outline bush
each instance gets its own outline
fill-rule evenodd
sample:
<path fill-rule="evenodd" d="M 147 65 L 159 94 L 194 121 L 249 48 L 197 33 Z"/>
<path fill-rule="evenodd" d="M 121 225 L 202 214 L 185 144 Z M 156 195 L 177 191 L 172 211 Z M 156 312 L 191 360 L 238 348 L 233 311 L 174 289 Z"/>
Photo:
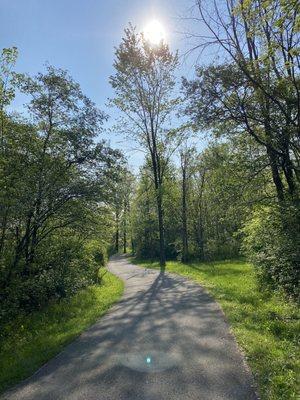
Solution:
<path fill-rule="evenodd" d="M 51 300 L 63 298 L 72 296 L 80 290 L 94 283 L 100 283 L 101 279 L 100 268 L 106 265 L 107 259 L 107 255 L 106 246 L 95 240 L 91 240 L 84 242 L 79 241 L 76 237 L 66 237 L 63 241 L 58 238 L 53 238 L 40 248 L 36 261 L 31 267 L 30 275 L 19 274 L 15 274 L 8 285 L 2 291 L 0 297 L 0 324 L 5 323 L 11 320 L 21 313 L 27 313 L 43 307 Z"/>
<path fill-rule="evenodd" d="M 290 296 L 299 300 L 300 260 L 300 215 L 299 208 L 293 205 L 289 205 L 286 207 L 274 206 L 257 209 L 253 214 L 251 220 L 247 222 L 242 231 L 244 236 L 243 243 L 243 248 L 256 267 L 259 281 L 262 285 L 276 289 L 282 289 Z"/>

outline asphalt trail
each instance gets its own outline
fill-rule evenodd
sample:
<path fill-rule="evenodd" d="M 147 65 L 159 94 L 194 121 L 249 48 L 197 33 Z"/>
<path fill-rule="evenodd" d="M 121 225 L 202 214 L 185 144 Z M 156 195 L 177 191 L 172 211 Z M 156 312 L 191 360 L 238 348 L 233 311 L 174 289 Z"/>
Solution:
<path fill-rule="evenodd" d="M 7 400 L 172 400 L 257 400 L 253 387 L 252 377 L 245 364 L 218 304 L 199 286 L 186 279 L 167 273 L 163 274 L 153 270 L 145 270 L 131 264 L 125 257 L 119 256 L 111 259 L 109 266 L 110 271 L 122 278 L 126 284 L 124 296 L 107 314 L 31 377 L 0 398 Z"/>

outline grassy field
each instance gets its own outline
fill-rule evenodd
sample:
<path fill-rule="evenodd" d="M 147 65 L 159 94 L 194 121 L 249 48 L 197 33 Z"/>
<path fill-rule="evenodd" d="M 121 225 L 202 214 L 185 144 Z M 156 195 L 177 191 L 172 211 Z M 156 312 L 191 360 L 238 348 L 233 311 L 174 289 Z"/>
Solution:
<path fill-rule="evenodd" d="M 226 261 L 222 262 L 182 264 L 178 262 L 168 262 L 165 270 L 185 276 L 204 285 L 221 305 L 230 324 L 240 346 L 245 352 L 248 362 L 259 386 L 260 393 L 262 400 L 300 400 L 297 379 L 300 371 L 299 354 L 299 310 L 296 306 L 289 303 L 279 296 L 275 296 L 258 289 L 255 278 L 253 266 L 241 261 Z M 134 260 L 135 263 L 147 268 L 159 268 L 158 264 Z"/>
<path fill-rule="evenodd" d="M 110 306 L 118 300 L 123 291 L 123 285 L 122 281 L 110 273 L 106 273 L 103 278 L 102 284 L 98 286 L 92 286 L 80 292 L 71 298 L 65 299 L 49 306 L 41 311 L 38 311 L 21 318 L 9 327 L 11 331 L 9 338 L 0 342 L 0 392 L 19 381 L 29 376 L 48 360 L 61 351 L 64 346 L 73 340 L 85 329 L 94 322 L 109 309 Z"/>

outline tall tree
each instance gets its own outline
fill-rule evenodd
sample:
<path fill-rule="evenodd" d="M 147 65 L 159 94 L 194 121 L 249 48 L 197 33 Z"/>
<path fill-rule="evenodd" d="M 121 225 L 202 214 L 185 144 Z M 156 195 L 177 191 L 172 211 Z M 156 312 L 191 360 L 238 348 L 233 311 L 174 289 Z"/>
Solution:
<path fill-rule="evenodd" d="M 178 130 L 170 127 L 170 119 L 175 107 L 178 103 L 178 99 L 172 97 L 175 84 L 174 73 L 178 63 L 178 55 L 172 53 L 166 43 L 162 42 L 157 45 L 151 45 L 144 37 L 142 33 L 138 32 L 131 26 L 125 30 L 125 36 L 116 51 L 116 57 L 114 66 L 117 73 L 109 79 L 115 91 L 115 97 L 112 102 L 127 116 L 127 128 L 131 135 L 146 151 L 150 158 L 155 189 L 159 230 L 160 258 L 160 265 L 163 270 L 165 266 L 165 235 L 163 201 L 163 185 L 165 169 L 171 154 L 177 146 Z"/>
<path fill-rule="evenodd" d="M 13 165 L 7 161 L 9 156 L 5 137 L 6 133 L 7 125 L 9 125 L 9 119 L 6 110 L 7 106 L 10 104 L 14 97 L 16 88 L 14 78 L 15 75 L 14 68 L 17 58 L 18 53 L 17 48 L 13 47 L 14 48 L 4 48 L 1 53 L 0 58 L 0 185 L 2 189 L 0 192 L 0 261 L 4 249 L 5 239 L 7 232 L 9 215 L 11 207 L 9 192 L 11 190 L 13 177 L 13 169 L 9 168 Z"/>
<path fill-rule="evenodd" d="M 210 126 L 227 123 L 234 124 L 234 129 L 250 135 L 264 148 L 268 158 L 274 184 L 280 204 L 288 198 L 299 199 L 299 174 L 300 128 L 300 67 L 299 2 L 295 0 L 283 0 L 267 1 L 223 0 L 219 2 L 212 2 L 204 0 L 195 0 L 199 12 L 197 16 L 207 28 L 209 35 L 198 35 L 199 47 L 205 48 L 215 46 L 219 51 L 218 65 L 213 65 L 208 68 L 199 68 L 197 72 L 199 79 L 198 85 L 195 81 L 189 88 L 189 94 L 201 93 L 203 104 L 198 103 L 198 113 L 199 119 L 210 121 Z"/>
<path fill-rule="evenodd" d="M 18 51 L 16 47 L 10 48 L 4 48 L 1 53 L 0 58 L 0 143 L 1 147 L 0 150 L 3 151 L 4 149 L 4 133 L 6 117 L 5 114 L 5 108 L 10 104 L 14 97 L 15 93 L 15 84 L 14 80 L 15 74 L 13 70 L 18 56 Z"/>

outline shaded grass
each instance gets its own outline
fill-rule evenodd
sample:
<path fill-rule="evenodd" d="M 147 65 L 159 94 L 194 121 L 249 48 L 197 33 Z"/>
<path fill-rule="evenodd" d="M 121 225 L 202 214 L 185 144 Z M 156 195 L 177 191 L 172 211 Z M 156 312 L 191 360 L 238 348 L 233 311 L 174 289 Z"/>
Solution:
<path fill-rule="evenodd" d="M 86 288 L 70 298 L 65 299 L 50 305 L 44 309 L 22 317 L 9 326 L 10 334 L 0 342 L 0 392 L 5 391 L 8 387 L 29 376 L 47 361 L 61 351 L 65 345 L 72 341 L 84 330 L 93 323 L 108 310 L 110 306 L 118 300 L 123 292 L 123 284 L 121 280 L 108 272 L 103 277 L 101 285 L 97 285 Z"/>
<path fill-rule="evenodd" d="M 259 289 L 256 280 L 253 266 L 243 261 L 218 261 L 213 263 L 197 263 L 183 264 L 179 262 L 168 262 L 166 267 L 167 271 L 176 273 L 187 277 L 199 283 L 203 284 L 220 304 L 230 324 L 240 346 L 243 350 L 258 384 L 262 400 L 300 400 L 300 394 L 297 380 L 300 370 L 299 345 L 300 317 L 298 308 L 278 294 L 272 294 Z M 159 264 L 138 260 L 132 260 L 137 264 L 147 268 L 159 268 Z"/>

